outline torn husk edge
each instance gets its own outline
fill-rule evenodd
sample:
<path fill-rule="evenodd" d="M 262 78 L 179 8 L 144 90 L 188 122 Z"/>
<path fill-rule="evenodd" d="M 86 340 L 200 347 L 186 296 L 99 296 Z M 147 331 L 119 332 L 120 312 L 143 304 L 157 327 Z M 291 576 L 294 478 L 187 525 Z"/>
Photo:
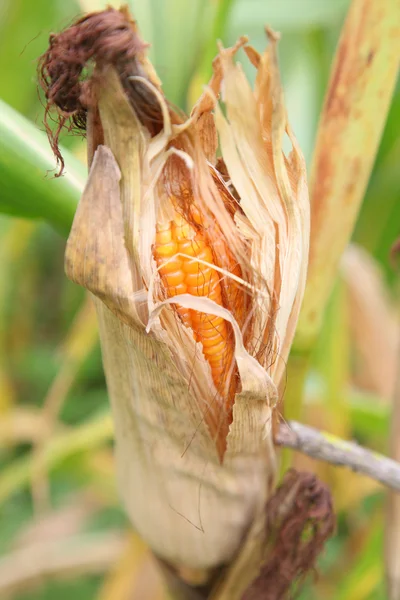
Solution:
<path fill-rule="evenodd" d="M 240 68 L 232 62 L 233 55 L 244 39 L 234 49 L 220 49 L 212 81 L 187 122 L 167 106 L 157 79 L 138 40 L 136 25 L 124 18 L 117 35 L 131 39 L 134 52 L 126 52 L 121 63 L 118 47 L 113 54 L 107 44 L 100 48 L 101 35 L 108 34 L 99 15 L 121 20 L 112 9 L 94 15 L 101 32 L 97 38 L 96 69 L 77 102 L 88 110 L 89 160 L 93 157 L 88 182 L 78 208 L 67 246 L 65 263 L 67 276 L 93 293 L 98 314 L 104 366 L 116 429 L 116 458 L 120 493 L 134 526 L 156 553 L 180 569 L 207 570 L 232 559 L 255 516 L 260 515 L 275 482 L 276 462 L 273 444 L 273 412 L 304 289 L 308 249 L 308 201 L 304 160 L 286 120 L 276 58 L 276 39 L 270 31 L 270 45 L 262 57 L 249 47 L 245 48 L 258 71 L 254 96 Z M 247 351 L 240 328 L 228 310 L 205 298 L 177 297 L 174 301 L 211 314 L 219 314 L 233 325 L 235 340 L 235 356 L 241 376 L 241 389 L 236 395 L 223 460 L 204 417 L 216 398 L 210 371 L 193 336 L 177 321 L 171 300 L 161 302 L 151 251 L 156 223 L 155 207 L 160 198 L 160 175 L 173 154 L 184 164 L 202 207 L 214 215 L 245 270 L 258 274 L 252 286 L 268 281 L 255 302 L 255 326 L 270 332 L 266 340 L 256 341 L 251 354 Z M 215 154 L 216 129 L 233 186 L 240 193 L 243 215 L 238 210 L 233 224 L 222 201 L 206 160 Z M 246 237 L 252 249 L 251 265 L 243 262 L 239 240 Z M 281 149 L 285 129 L 294 147 L 288 158 Z M 223 81 L 226 118 L 216 102 Z M 44 66 L 55 57 L 57 46 L 54 38 Z M 55 69 L 45 71 L 51 83 Z M 268 353 L 256 347 L 262 341 Z"/>

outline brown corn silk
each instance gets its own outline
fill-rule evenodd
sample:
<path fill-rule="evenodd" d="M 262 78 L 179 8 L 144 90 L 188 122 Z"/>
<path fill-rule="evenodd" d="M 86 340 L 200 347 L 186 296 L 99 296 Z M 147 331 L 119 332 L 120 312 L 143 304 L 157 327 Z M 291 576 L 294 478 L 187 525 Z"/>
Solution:
<path fill-rule="evenodd" d="M 273 413 L 292 340 L 305 284 L 310 220 L 304 159 L 287 122 L 276 56 L 277 37 L 268 31 L 270 45 L 262 56 L 248 46 L 245 37 L 233 49 L 220 48 L 209 85 L 188 119 L 181 117 L 166 103 L 160 84 L 143 51 L 136 26 L 125 13 L 110 9 L 83 20 L 93 37 L 93 25 L 102 24 L 96 52 L 89 57 L 96 64 L 78 102 L 87 110 L 89 153 L 95 154 L 66 248 L 66 274 L 94 294 L 99 320 L 102 354 L 115 423 L 116 456 L 120 492 L 134 526 L 157 554 L 185 572 L 207 570 L 231 560 L 254 519 L 259 515 L 274 485 L 277 464 L 273 445 Z M 111 13 L 118 32 L 131 30 L 131 48 L 140 48 L 140 53 L 126 50 L 123 61 L 108 58 L 112 29 L 102 26 Z M 41 65 L 49 102 L 58 105 L 51 92 L 61 70 L 65 89 L 73 87 L 61 69 L 57 70 L 52 61 L 57 54 L 64 56 L 54 40 Z M 253 91 L 233 56 L 242 45 L 258 72 Z M 285 131 L 294 149 L 287 157 L 281 149 Z M 222 156 L 216 157 L 217 139 Z"/>

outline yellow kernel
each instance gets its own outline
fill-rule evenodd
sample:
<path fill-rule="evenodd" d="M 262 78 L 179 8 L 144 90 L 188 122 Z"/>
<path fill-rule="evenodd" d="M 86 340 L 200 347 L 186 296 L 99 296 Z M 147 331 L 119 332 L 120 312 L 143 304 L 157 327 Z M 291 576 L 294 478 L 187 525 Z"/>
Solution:
<path fill-rule="evenodd" d="M 224 352 L 226 345 L 226 339 L 224 339 L 220 334 L 218 343 L 215 344 L 209 347 L 205 347 L 204 349 L 204 353 L 209 357 L 213 356 L 214 357 L 220 356 Z"/>
<path fill-rule="evenodd" d="M 213 276 L 211 269 L 207 269 L 202 271 L 199 273 L 192 273 L 194 274 L 185 273 L 185 281 L 188 286 L 196 286 L 200 285 L 204 283 L 209 283 L 213 279 L 212 274 Z"/>
<path fill-rule="evenodd" d="M 199 334 L 200 342 L 201 340 L 204 348 L 209 348 L 215 345 L 221 338 L 221 333 L 217 330 L 216 332 L 214 329 L 214 335 L 209 337 L 203 335 L 202 331 L 200 336 Z"/>
<path fill-rule="evenodd" d="M 184 283 L 180 283 L 180 284 L 173 286 L 167 286 L 168 295 L 172 297 L 181 294 L 187 293 L 187 287 Z"/>
<path fill-rule="evenodd" d="M 157 257 L 170 257 L 178 252 L 178 244 L 174 241 L 170 241 L 170 242 L 163 244 L 156 244 L 155 247 L 155 253 Z"/>
<path fill-rule="evenodd" d="M 166 258 L 158 258 L 158 262 L 159 272 L 161 275 L 166 275 L 171 272 L 179 271 L 183 271 L 182 262 L 179 258 L 175 258 L 171 257 L 170 259 Z"/>
<path fill-rule="evenodd" d="M 165 230 L 161 230 L 156 233 L 156 245 L 161 245 L 166 244 L 172 240 L 172 234 L 171 229 L 167 229 Z"/>
<path fill-rule="evenodd" d="M 169 288 L 170 285 L 171 286 L 176 286 L 185 282 L 185 275 L 183 271 L 177 271 L 173 272 L 170 272 L 165 275 L 164 274 L 163 280 Z"/>
<path fill-rule="evenodd" d="M 179 252 L 183 253 L 187 255 L 197 257 L 200 252 L 204 249 L 205 243 L 198 240 L 194 240 L 179 241 Z"/>

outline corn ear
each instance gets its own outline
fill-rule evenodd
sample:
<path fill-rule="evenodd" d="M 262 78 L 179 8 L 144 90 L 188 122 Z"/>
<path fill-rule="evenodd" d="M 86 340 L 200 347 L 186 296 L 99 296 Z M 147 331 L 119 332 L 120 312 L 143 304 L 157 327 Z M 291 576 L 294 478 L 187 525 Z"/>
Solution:
<path fill-rule="evenodd" d="M 245 39 L 232 49 L 220 49 L 212 79 L 189 119 L 181 123 L 166 104 L 157 76 L 144 56 L 140 56 L 141 74 L 130 78 L 151 94 L 162 116 L 162 128 L 152 136 L 127 96 L 115 68 L 101 65 L 92 81 L 104 143 L 94 147 L 95 110 L 89 110 L 89 148 L 93 158 L 88 181 L 77 211 L 66 249 L 65 265 L 67 276 L 90 291 L 95 298 L 106 377 L 116 429 L 116 460 L 120 493 L 135 528 L 156 554 L 193 578 L 231 560 L 253 521 L 259 519 L 276 478 L 276 458 L 273 443 L 273 411 L 293 335 L 305 283 L 309 229 L 308 200 L 304 160 L 286 119 L 276 57 L 276 37 L 270 32 L 271 44 L 263 57 L 247 46 L 246 51 L 259 72 L 254 93 L 232 58 Z M 238 282 L 249 296 L 251 318 L 247 332 L 237 319 L 233 307 L 188 294 L 166 297 L 152 252 L 158 219 L 169 219 L 177 204 L 171 192 L 175 180 L 192 187 L 195 207 L 218 233 L 222 236 L 243 272 Z M 201 344 L 177 316 L 176 306 L 223 318 L 232 329 L 235 362 L 240 380 L 234 399 L 231 422 L 223 450 L 208 425 L 207 416 L 218 395 Z M 216 134 L 231 182 L 227 184 L 215 166 Z M 230 184 L 240 198 L 233 219 L 222 198 L 233 199 Z M 282 151 L 282 139 L 286 130 L 294 148 L 287 158 Z M 223 261 L 218 267 L 224 279 L 233 277 Z M 225 117 L 218 103 L 222 87 L 227 110 Z"/>

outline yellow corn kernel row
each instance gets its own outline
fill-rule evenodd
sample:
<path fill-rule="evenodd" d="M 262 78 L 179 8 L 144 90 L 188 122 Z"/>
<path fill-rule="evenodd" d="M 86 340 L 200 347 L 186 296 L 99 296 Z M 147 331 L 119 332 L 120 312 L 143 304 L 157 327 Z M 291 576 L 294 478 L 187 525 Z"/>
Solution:
<path fill-rule="evenodd" d="M 221 275 L 212 267 L 201 264 L 196 260 L 176 255 L 179 253 L 214 264 L 213 253 L 203 234 L 195 229 L 181 216 L 177 214 L 173 221 L 157 224 L 153 255 L 156 261 L 167 297 L 171 297 L 185 293 L 210 298 L 223 307 Z M 203 344 L 203 353 L 210 366 L 214 383 L 223 399 L 225 414 L 221 417 L 221 407 L 216 406 L 212 412 L 217 419 L 217 426 L 211 428 L 222 434 L 221 427 L 227 433 L 236 385 L 236 371 L 234 366 L 233 343 L 229 324 L 222 318 L 176 305 L 176 310 L 185 325 L 193 329 L 195 340 Z M 217 409 L 220 417 L 218 420 Z M 221 424 L 224 419 L 225 425 Z"/>

